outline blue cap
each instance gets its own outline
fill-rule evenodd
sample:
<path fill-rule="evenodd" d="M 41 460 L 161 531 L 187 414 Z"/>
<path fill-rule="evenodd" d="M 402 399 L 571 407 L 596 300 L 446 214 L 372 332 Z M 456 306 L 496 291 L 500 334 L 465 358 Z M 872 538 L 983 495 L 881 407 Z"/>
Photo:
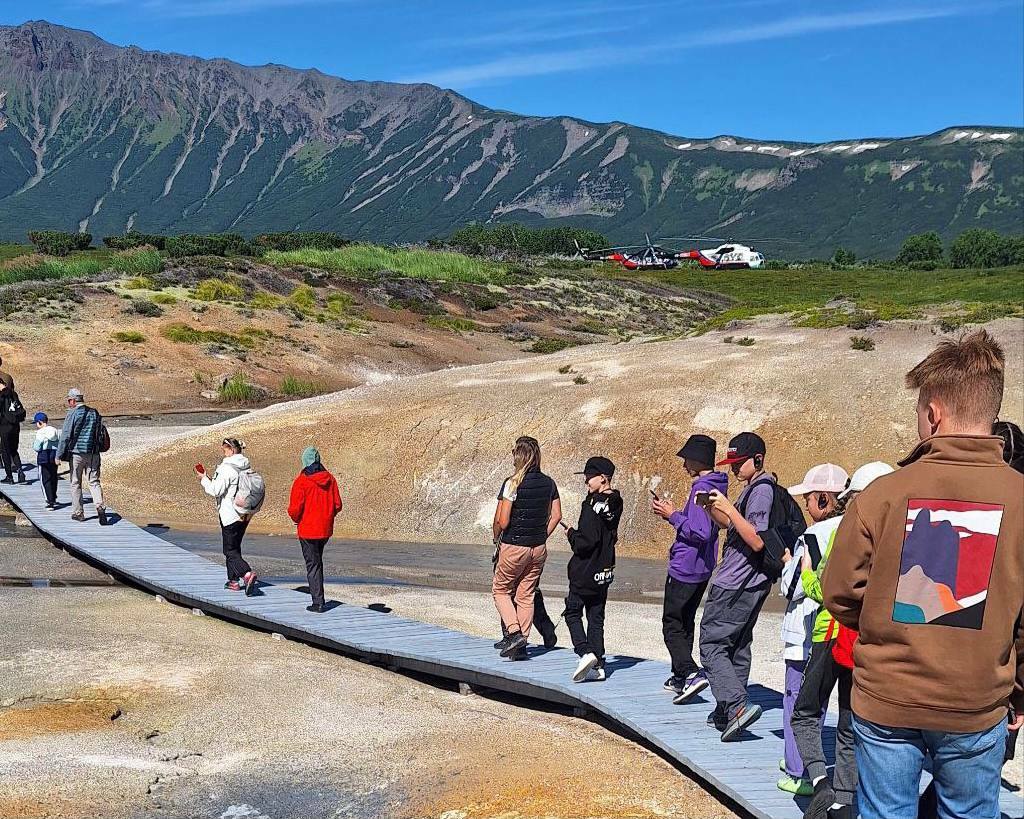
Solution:
<path fill-rule="evenodd" d="M 48 417 L 46 413 L 42 412 L 37 412 L 34 417 L 33 422 L 37 423 L 41 422 L 46 423 L 48 422 Z"/>

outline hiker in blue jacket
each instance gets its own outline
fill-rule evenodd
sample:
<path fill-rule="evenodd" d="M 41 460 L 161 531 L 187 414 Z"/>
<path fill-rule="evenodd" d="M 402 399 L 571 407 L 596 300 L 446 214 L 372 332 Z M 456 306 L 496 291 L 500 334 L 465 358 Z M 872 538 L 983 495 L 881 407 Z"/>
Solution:
<path fill-rule="evenodd" d="M 69 463 L 71 467 L 70 480 L 72 507 L 72 520 L 81 522 L 85 520 L 82 496 L 82 480 L 84 476 L 89 485 L 100 526 L 108 524 L 100 478 L 101 457 L 102 417 L 97 410 L 86 405 L 84 394 L 77 387 L 68 391 L 67 402 L 68 408 L 61 433 L 57 451 L 57 460 Z"/>

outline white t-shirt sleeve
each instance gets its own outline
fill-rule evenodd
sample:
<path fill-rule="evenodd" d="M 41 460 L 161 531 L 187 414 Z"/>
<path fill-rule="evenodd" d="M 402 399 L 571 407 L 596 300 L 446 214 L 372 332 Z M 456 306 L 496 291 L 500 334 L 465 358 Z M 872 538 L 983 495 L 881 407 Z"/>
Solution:
<path fill-rule="evenodd" d="M 499 500 L 505 500 L 509 502 L 515 502 L 517 495 L 517 493 L 511 489 L 509 480 L 506 479 L 503 483 L 498 496 Z"/>

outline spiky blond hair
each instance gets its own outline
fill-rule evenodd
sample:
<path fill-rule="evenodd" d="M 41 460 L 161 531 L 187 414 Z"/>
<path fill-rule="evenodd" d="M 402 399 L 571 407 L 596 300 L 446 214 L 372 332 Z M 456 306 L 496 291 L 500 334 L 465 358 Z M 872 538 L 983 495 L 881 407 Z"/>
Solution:
<path fill-rule="evenodd" d="M 951 426 L 955 428 L 992 424 L 997 418 L 1003 397 L 1005 356 L 1002 348 L 986 330 L 981 329 L 958 339 L 943 340 L 936 349 L 906 374 L 906 386 L 920 391 L 919 402 L 939 401 L 950 415 Z"/>

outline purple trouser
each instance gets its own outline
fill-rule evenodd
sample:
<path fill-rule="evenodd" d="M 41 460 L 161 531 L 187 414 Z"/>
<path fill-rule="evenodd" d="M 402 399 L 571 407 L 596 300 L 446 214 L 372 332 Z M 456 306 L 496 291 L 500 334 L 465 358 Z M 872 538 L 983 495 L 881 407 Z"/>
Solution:
<path fill-rule="evenodd" d="M 791 719 L 802 682 L 806 661 L 785 660 L 785 687 L 783 704 L 784 710 L 784 757 L 786 773 L 795 778 L 801 778 L 804 773 L 804 764 L 799 753 L 791 725 Z M 822 712 L 821 718 L 823 722 L 827 706 Z"/>

